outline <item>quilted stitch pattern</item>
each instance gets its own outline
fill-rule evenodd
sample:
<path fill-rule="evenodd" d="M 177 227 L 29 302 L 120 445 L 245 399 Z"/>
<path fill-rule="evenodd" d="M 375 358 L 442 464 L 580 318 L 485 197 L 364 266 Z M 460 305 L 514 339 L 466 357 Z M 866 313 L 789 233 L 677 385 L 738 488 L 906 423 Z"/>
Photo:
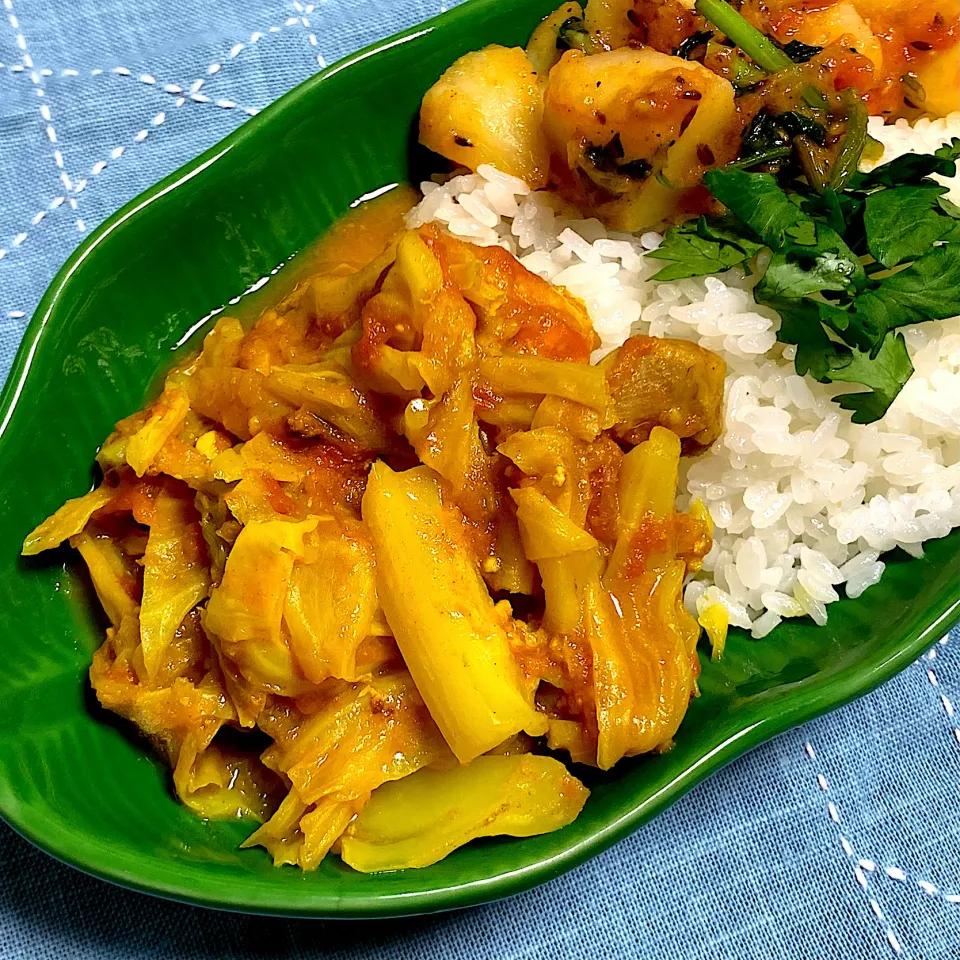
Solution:
<path fill-rule="evenodd" d="M 560 960 L 755 960 L 759 958 L 910 958 L 954 960 L 960 949 L 960 631 L 880 690 L 841 711 L 782 736 L 721 771 L 644 829 L 569 875 L 511 900 L 464 913 L 361 925 L 240 918 L 154 900 L 90 879 L 44 856 L 4 826 L 0 829 L 0 958 L 48 960 L 244 960 L 256 957 L 407 960 Z M 440 11 L 435 0 L 293 0 L 251 0 L 243 4 L 214 0 L 0 0 L 0 379 L 6 374 L 31 312 L 60 265 L 86 233 L 133 196 L 218 140 L 325 63 Z"/>

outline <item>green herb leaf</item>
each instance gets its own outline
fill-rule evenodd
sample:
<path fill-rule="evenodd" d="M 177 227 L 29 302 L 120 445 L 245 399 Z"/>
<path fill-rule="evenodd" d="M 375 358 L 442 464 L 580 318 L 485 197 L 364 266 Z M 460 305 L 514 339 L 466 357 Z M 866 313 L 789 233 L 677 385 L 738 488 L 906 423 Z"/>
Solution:
<path fill-rule="evenodd" d="M 841 92 L 845 108 L 846 131 L 842 139 L 840 149 L 830 168 L 830 178 L 826 186 L 838 191 L 842 190 L 850 179 L 855 175 L 867 141 L 867 109 L 865 103 L 854 88 L 847 88 Z"/>
<path fill-rule="evenodd" d="M 822 124 L 796 111 L 787 111 L 776 116 L 774 121 L 791 137 L 804 136 L 821 146 L 825 145 L 827 136 L 826 130 Z"/>
<path fill-rule="evenodd" d="M 905 154 L 881 166 L 866 174 L 858 174 L 851 178 L 850 189 L 869 190 L 881 187 L 896 187 L 921 184 L 934 173 L 952 178 L 956 172 L 956 162 L 960 157 L 960 139 L 954 138 L 951 142 L 941 147 L 933 154 Z"/>
<path fill-rule="evenodd" d="M 653 259 L 672 261 L 650 279 L 658 281 L 668 281 L 721 273 L 752 258 L 762 249 L 762 245 L 743 235 L 742 226 L 729 218 L 713 218 L 701 217 L 670 229 L 660 247 L 646 255 Z"/>
<path fill-rule="evenodd" d="M 605 145 L 588 144 L 584 149 L 583 154 L 584 158 L 598 170 L 605 173 L 616 173 L 619 162 L 624 158 L 624 152 L 619 132 L 615 133 L 611 140 Z"/>
<path fill-rule="evenodd" d="M 714 36 L 714 31 L 697 31 L 683 40 L 675 50 L 674 55 L 687 60 L 695 59 L 700 51 L 705 51 L 708 43 Z"/>
<path fill-rule="evenodd" d="M 774 115 L 762 108 L 754 116 L 741 137 L 741 159 L 745 160 L 767 154 L 774 150 L 787 146 L 790 138 L 786 134 L 777 124 Z"/>
<path fill-rule="evenodd" d="M 785 299 L 795 299 L 823 291 L 852 292 L 865 281 L 865 275 L 857 257 L 848 247 L 839 233 L 826 224 L 806 216 L 770 175 L 728 171 L 708 171 L 705 178 L 710 190 L 773 251 L 771 261 L 755 292 L 758 299 L 771 305 Z"/>
<path fill-rule="evenodd" d="M 742 169 L 762 161 L 746 154 L 749 147 L 765 151 L 763 163 L 792 144 L 812 139 L 805 114 L 757 115 L 749 128 L 741 161 L 704 174 L 705 185 L 730 213 L 722 218 L 704 217 L 668 231 L 661 249 L 649 255 L 670 262 L 653 279 L 678 279 L 720 272 L 746 260 L 767 246 L 771 256 L 754 291 L 757 302 L 774 308 L 781 317 L 778 340 L 796 345 L 795 369 L 824 383 L 839 381 L 864 384 L 869 390 L 834 398 L 860 424 L 881 418 L 914 370 L 898 327 L 960 315 L 960 207 L 945 199 L 946 189 L 928 178 L 933 174 L 952 175 L 960 158 L 960 138 L 930 156 L 908 155 L 865 175 L 854 172 L 865 141 L 865 107 L 851 90 L 847 95 L 847 131 L 839 154 L 826 180 L 799 179 L 783 187 L 772 175 Z M 860 261 L 870 255 L 874 259 L 865 267 Z"/>
<path fill-rule="evenodd" d="M 576 49 L 588 54 L 593 53 L 593 43 L 588 30 L 583 19 L 576 17 L 569 17 L 558 28 L 556 44 L 556 49 L 563 51 L 570 49 Z"/>
<path fill-rule="evenodd" d="M 960 160 L 960 138 L 954 137 L 949 141 L 934 151 L 934 155 L 942 160 L 952 161 L 956 161 Z"/>
<path fill-rule="evenodd" d="M 696 11 L 721 31 L 761 68 L 771 74 L 792 67 L 794 63 L 775 43 L 745 20 L 741 14 L 723 0 L 696 0 L 695 5 Z"/>
<path fill-rule="evenodd" d="M 795 63 L 805 63 L 821 52 L 824 48 L 820 46 L 808 45 L 796 40 L 793 40 L 781 46 L 784 53 Z"/>
<path fill-rule="evenodd" d="M 748 91 L 767 78 L 767 74 L 759 67 L 734 48 L 729 55 L 728 66 L 730 73 L 729 79 L 738 94 Z"/>
<path fill-rule="evenodd" d="M 812 247 L 817 245 L 818 240 L 817 235 L 817 224 L 811 219 L 805 219 L 800 221 L 786 231 L 786 236 L 795 244 Z"/>
<path fill-rule="evenodd" d="M 772 254 L 770 262 L 755 291 L 758 301 L 771 304 L 787 299 L 798 299 L 827 291 L 853 293 L 856 283 L 863 275 L 863 268 L 838 234 L 825 224 L 812 221 L 803 221 L 788 230 L 788 237 L 794 235 Z"/>
<path fill-rule="evenodd" d="M 615 134 L 605 145 L 588 144 L 583 150 L 582 157 L 584 162 L 580 164 L 580 170 L 591 180 L 599 186 L 614 195 L 622 194 L 629 188 L 624 179 L 636 182 L 645 179 L 652 169 L 652 163 L 642 158 L 624 161 L 624 150 L 619 132 Z"/>
<path fill-rule="evenodd" d="M 710 170 L 705 173 L 705 182 L 710 191 L 766 245 L 774 249 L 779 248 L 784 242 L 787 230 L 795 225 L 804 216 L 797 206 L 793 204 L 772 175 L 761 173 L 749 173 L 739 170 Z"/>
<path fill-rule="evenodd" d="M 946 187 L 934 185 L 917 185 L 877 191 L 866 198 L 863 218 L 869 252 L 878 261 L 889 268 L 921 256 L 953 228 L 952 220 L 940 209 L 939 200 L 948 192 Z"/>
<path fill-rule="evenodd" d="M 835 231 L 842 236 L 851 248 L 856 249 L 847 235 L 848 225 L 854 223 L 862 212 L 863 201 L 844 193 L 840 194 L 828 187 L 822 194 L 813 193 L 801 202 L 801 210 L 809 217 L 823 220 Z"/>
<path fill-rule="evenodd" d="M 843 394 L 833 398 L 841 408 L 853 411 L 852 419 L 854 423 L 865 424 L 881 419 L 914 371 L 902 334 L 890 334 L 884 340 L 879 352 L 873 357 L 856 349 L 839 348 L 835 357 L 831 359 L 829 380 L 858 383 L 870 388 L 867 392 Z"/>
<path fill-rule="evenodd" d="M 947 199 L 943 196 L 938 199 L 938 204 L 941 210 L 948 216 L 954 219 L 960 219 L 960 206 Z"/>
<path fill-rule="evenodd" d="M 789 146 L 794 138 L 803 136 L 820 145 L 826 142 L 827 133 L 822 124 L 797 111 L 788 111 L 775 115 L 762 108 L 754 116 L 742 136 L 741 159 L 735 162 L 736 167 L 749 167 L 790 155 Z"/>
<path fill-rule="evenodd" d="M 850 339 L 862 348 L 876 354 L 889 331 L 909 324 L 946 319 L 960 313 L 960 245 L 952 243 L 936 247 L 905 268 L 883 279 L 874 288 L 857 296 L 846 310 Z"/>
<path fill-rule="evenodd" d="M 794 363 L 797 373 L 802 376 L 808 374 L 818 381 L 826 382 L 829 374 L 829 358 L 835 346 L 827 334 L 821 321 L 817 302 L 807 299 L 800 299 L 768 303 L 781 315 L 781 325 L 777 338 L 782 342 L 797 345 L 797 352 Z"/>

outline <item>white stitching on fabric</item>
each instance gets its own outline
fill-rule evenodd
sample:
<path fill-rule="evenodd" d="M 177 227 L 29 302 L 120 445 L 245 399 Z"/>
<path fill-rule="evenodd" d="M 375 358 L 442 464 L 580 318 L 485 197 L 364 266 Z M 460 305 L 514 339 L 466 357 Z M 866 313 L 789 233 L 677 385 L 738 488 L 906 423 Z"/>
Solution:
<path fill-rule="evenodd" d="M 90 76 L 106 76 L 129 77 L 145 85 L 154 87 L 162 92 L 179 98 L 184 92 L 183 86 L 173 83 L 162 82 L 150 75 L 144 73 L 136 77 L 129 68 L 118 66 L 107 71 L 99 68 L 90 71 Z M 250 107 L 239 107 L 234 101 L 217 101 L 216 105 L 228 109 L 238 108 L 250 116 L 255 116 L 260 112 L 260 108 Z M 190 98 L 193 102 L 202 103 L 211 103 L 210 98 L 196 93 L 203 83 L 202 79 L 193 82 L 191 89 Z M 81 77 L 80 71 L 72 68 L 67 68 L 60 71 L 60 78 Z"/>
<path fill-rule="evenodd" d="M 866 858 L 858 858 L 854 867 L 854 879 L 868 896 L 868 903 L 877 920 L 884 926 L 886 942 L 893 952 L 899 955 L 904 951 L 900 942 L 875 897 L 870 896 L 868 876 L 884 876 L 899 883 L 911 883 L 928 897 L 941 899 L 950 905 L 960 904 L 960 894 L 943 894 L 936 885 L 927 880 L 910 878 L 904 869 L 894 866 L 890 866 L 879 869 L 874 861 Z M 833 800 L 827 800 L 827 812 L 830 820 L 840 829 L 839 812 Z M 846 836 L 840 833 L 839 838 L 840 844 L 848 858 L 855 858 L 854 848 Z M 829 784 L 823 773 L 817 772 L 816 777 L 817 786 L 825 795 L 829 792 Z M 811 743 L 807 740 L 804 744 L 805 752 L 810 761 L 816 762 L 816 754 Z M 947 711 L 948 716 L 952 716 L 952 704 Z M 945 637 L 939 642 L 942 646 L 949 638 Z M 955 733 L 960 734 L 960 730 L 955 729 Z"/>
<path fill-rule="evenodd" d="M 64 203 L 67 198 L 61 195 L 54 198 L 50 201 L 46 210 L 41 210 L 32 217 L 30 222 L 32 226 L 37 226 L 40 222 L 46 218 L 49 213 L 56 210 Z M 14 248 L 20 247 L 26 240 L 30 234 L 26 231 L 21 231 L 14 236 L 11 242 L 10 246 Z M 9 249 L 4 248 L 0 248 L 0 261 L 9 253 Z M 71 198 L 70 203 L 75 208 L 76 201 Z"/>
<path fill-rule="evenodd" d="M 139 82 L 152 86 L 176 97 L 175 106 L 180 107 L 187 101 L 181 96 L 183 89 L 177 84 L 161 84 L 150 74 L 135 75 L 127 68 L 120 66 L 106 72 L 103 68 L 91 68 L 90 76 L 110 75 L 132 77 Z M 191 84 L 190 101 L 201 103 L 212 103 L 220 109 L 238 109 L 236 102 L 225 99 L 214 101 L 198 92 L 204 81 L 201 77 Z M 7 67 L 12 72 L 20 73 L 31 67 L 31 78 L 39 94 L 44 96 L 38 71 L 34 70 L 21 33 L 16 43 L 24 52 L 24 64 Z M 280 33 L 282 28 L 270 25 L 265 32 L 253 31 L 247 43 L 235 43 L 230 49 L 227 59 L 233 59 L 248 45 L 254 45 L 268 33 Z M 64 169 L 62 152 L 58 148 L 54 152 L 55 163 L 61 170 L 61 179 L 67 192 L 82 192 L 87 183 L 86 178 L 81 179 L 79 191 Z M 12 240 L 9 248 L 0 247 L 0 260 L 4 259 L 12 249 L 21 246 L 28 237 L 28 231 L 21 231 Z M 19 23 L 12 11 L 12 0 L 1 0 L 15 30 L 19 30 Z M 98 160 L 91 167 L 90 176 L 99 176 L 109 165 L 108 160 Z M 36 226 L 47 217 L 48 211 L 40 211 L 31 218 L 31 226 Z M 127 148 L 121 145 L 111 149 L 110 160 L 119 159 Z M 81 72 L 71 67 L 61 70 L 61 77 L 80 77 Z M 143 142 L 150 132 L 143 128 L 132 137 L 135 143 Z M 154 127 L 164 123 L 165 114 L 161 111 L 151 120 Z M 61 196 L 53 199 L 49 205 L 51 211 L 63 204 L 65 198 Z M 49 107 L 42 103 L 40 113 L 45 122 L 50 116 Z M 247 115 L 254 116 L 260 112 L 259 108 L 240 107 Z M 51 123 L 48 127 L 48 138 L 56 144 L 56 135 Z M 77 230 L 83 232 L 86 228 L 84 221 L 78 218 L 75 222 Z M 77 210 L 77 204 L 74 197 L 69 197 L 70 209 Z M 52 75 L 53 71 L 43 67 L 43 75 Z M 292 18 L 290 25 L 299 25 L 299 20 Z"/>
<path fill-rule="evenodd" d="M 950 731 L 959 746 L 960 744 L 960 727 L 954 723 L 954 706 L 948 697 L 939 690 L 940 686 L 939 678 L 933 668 L 925 665 L 937 659 L 937 646 L 945 646 L 949 641 L 949 633 L 939 640 L 938 644 L 921 656 L 915 663 L 923 668 L 928 682 L 937 692 L 938 698 L 945 715 L 950 724 Z"/>
<path fill-rule="evenodd" d="M 116 161 L 127 152 L 129 146 L 119 145 L 110 150 L 110 160 L 98 160 L 90 167 L 89 176 L 97 177 L 107 169 L 112 161 Z M 166 113 L 162 111 L 153 116 L 149 122 L 151 127 L 158 128 L 166 121 L 167 117 Z M 144 127 L 132 137 L 134 143 L 141 143 L 147 139 L 151 131 Z M 75 193 L 79 194 L 84 190 L 88 182 L 87 178 L 82 178 L 76 185 Z M 83 232 L 86 228 L 83 219 L 78 219 L 76 223 L 77 229 Z M 76 200 L 70 197 L 70 205 L 76 210 Z M 175 106 L 181 106 L 184 101 L 180 100 Z"/>
<path fill-rule="evenodd" d="M 273 25 L 262 31 L 253 31 L 247 41 L 235 43 L 229 50 L 226 57 L 212 63 L 206 69 L 207 76 L 215 75 L 224 67 L 223 59 L 234 59 L 248 46 L 256 44 L 268 33 L 280 33 L 284 28 L 304 26 L 303 18 L 290 17 L 280 26 Z M 135 75 L 130 69 L 122 66 L 117 66 L 109 69 L 97 68 L 89 70 L 90 76 L 112 75 L 130 77 L 147 85 L 156 86 L 164 92 L 174 95 L 182 94 L 182 88 L 175 84 L 162 84 L 154 77 L 148 74 Z M 232 101 L 224 100 L 213 101 L 204 95 L 192 96 L 198 93 L 204 81 L 201 77 L 190 85 L 191 100 L 200 103 L 212 103 L 224 109 L 235 109 L 239 106 Z M 79 77 L 82 73 L 74 68 L 65 68 L 60 71 L 60 77 Z M 250 116 L 255 116 L 260 112 L 260 108 L 238 107 Z M 11 66 L 7 68 L 12 72 L 23 72 L 24 66 Z M 326 61 L 318 55 L 318 61 L 321 67 L 326 67 Z M 308 5 L 302 9 L 308 13 L 314 9 L 314 5 Z M 44 74 L 53 76 L 53 71 L 45 68 Z M 4 6 L 13 0 L 3 0 Z"/>
<path fill-rule="evenodd" d="M 315 9 L 315 4 L 302 5 L 298 0 L 293 0 L 293 6 L 296 11 L 301 14 L 299 21 L 305 29 L 312 32 L 308 32 L 308 42 L 310 46 L 315 48 L 319 45 L 315 33 L 311 31 L 311 22 L 306 16 L 313 13 Z M 316 59 L 318 64 L 321 69 L 327 68 L 327 62 L 321 53 L 317 52 Z"/>
<path fill-rule="evenodd" d="M 71 183 L 71 196 L 67 197 L 61 195 L 51 200 L 46 211 L 41 211 L 31 219 L 31 224 L 36 225 L 46 218 L 48 212 L 58 209 L 66 200 L 72 210 L 77 210 L 77 203 L 76 196 L 84 191 L 88 182 L 87 178 L 80 178 L 75 183 Z M 90 167 L 90 176 L 99 176 L 109 165 L 108 160 L 99 160 Z M 15 236 L 11 242 L 11 247 L 15 248 L 21 246 L 28 237 L 27 231 L 22 231 Z M 110 161 L 119 159 L 127 150 L 126 146 L 120 145 L 110 151 Z M 158 127 L 166 120 L 166 113 L 160 112 L 154 116 L 150 122 L 152 126 Z M 134 135 L 133 139 L 136 144 L 142 142 L 148 137 L 149 133 L 148 129 L 143 129 Z M 86 230 L 85 222 L 79 217 L 75 222 L 76 229 L 82 233 Z M 0 261 L 6 256 L 9 250 L 0 248 Z"/>
<path fill-rule="evenodd" d="M 159 84 L 156 78 L 148 74 L 135 75 L 127 67 L 117 66 L 108 72 L 101 68 L 90 69 L 90 76 L 110 75 L 133 78 L 142 83 L 152 86 L 176 97 L 175 106 L 180 107 L 187 101 L 181 95 L 184 89 L 178 85 L 170 83 Z M 214 101 L 198 92 L 204 81 L 202 77 L 191 83 L 189 99 L 193 102 L 212 103 L 220 109 L 237 109 L 236 102 L 225 99 Z M 81 193 L 87 184 L 87 178 L 82 178 L 76 185 L 72 183 L 65 172 L 61 175 L 69 192 Z M 90 176 L 99 176 L 109 165 L 109 160 L 98 160 L 90 168 Z M 110 151 L 110 160 L 117 160 L 123 155 L 127 148 L 121 144 Z M 23 231 L 15 236 L 10 247 L 19 247 L 28 238 L 28 233 Z M 150 135 L 148 129 L 142 129 L 132 137 L 135 143 L 143 142 Z M 161 125 L 167 117 L 163 111 L 152 117 L 151 124 L 156 127 Z M 46 217 L 48 211 L 40 211 L 31 219 L 31 225 L 36 226 Z M 238 42 L 230 48 L 229 58 L 234 58 L 246 45 Z M 61 77 L 77 77 L 81 75 L 77 69 L 67 68 L 61 71 Z M 256 31 L 250 35 L 249 44 L 255 44 L 266 35 L 262 32 Z M 48 207 L 52 210 L 60 206 L 65 198 L 61 196 L 53 199 Z M 242 107 L 243 112 L 251 116 L 260 112 L 259 108 Z M 87 229 L 82 218 L 75 221 L 76 228 L 81 232 Z M 9 253 L 9 249 L 0 247 L 0 261 Z M 8 10 L 12 8 L 12 0 L 2 0 L 4 7 Z M 267 29 L 267 33 L 278 33 L 281 28 L 272 26 Z M 71 209 L 77 209 L 76 199 L 69 197 Z M 56 150 L 58 165 L 62 166 L 62 154 Z"/>
<path fill-rule="evenodd" d="M 223 99 L 213 100 L 199 92 L 204 82 L 204 78 L 199 78 L 190 83 L 188 97 L 192 102 L 203 103 L 212 103 L 219 108 L 231 110 L 238 108 L 234 101 Z M 140 74 L 136 79 L 141 82 L 156 87 L 166 93 L 176 96 L 175 106 L 180 108 L 187 100 L 182 96 L 183 90 L 179 85 L 167 83 L 158 86 L 156 78 L 147 74 Z M 110 165 L 104 160 L 98 160 L 90 169 L 90 176 L 98 176 Z M 227 59 L 233 59 L 243 50 L 246 44 L 239 42 L 230 47 Z M 132 71 L 124 67 L 114 67 L 111 72 L 115 75 L 133 77 Z M 255 44 L 265 36 L 265 32 L 255 31 L 249 37 L 249 45 Z M 146 128 L 134 135 L 134 142 L 141 142 L 147 138 L 150 132 Z M 207 68 L 207 75 L 216 74 L 223 66 L 221 60 Z M 162 111 L 154 117 L 152 122 L 154 126 L 158 126 L 164 122 L 165 115 Z M 118 159 L 126 149 L 121 146 L 113 149 L 110 159 Z M 292 17 L 285 21 L 284 26 L 295 26 L 301 23 L 300 19 Z M 280 33 L 283 27 L 274 25 L 267 28 L 266 33 Z M 258 108 L 241 108 L 250 116 L 260 113 Z M 105 72 L 101 69 L 90 70 L 91 76 L 101 75 Z M 322 56 L 318 55 L 317 59 L 321 66 L 325 66 Z M 303 12 L 313 11 L 313 5 L 308 5 Z M 84 229 L 82 221 L 77 220 L 78 229 Z M 79 75 L 78 71 L 72 71 L 69 75 Z M 71 204 L 75 208 L 75 201 L 71 199 Z M 68 71 L 63 71 L 61 75 L 66 76 Z M 216 66 L 216 70 L 210 70 L 211 66 Z M 5 4 L 11 0 L 2 0 Z"/>
<path fill-rule="evenodd" d="M 899 867 L 893 866 L 878 868 L 874 861 L 866 859 L 859 859 L 858 866 L 862 869 L 871 873 L 877 872 L 877 876 L 884 876 L 897 882 L 902 883 L 912 882 L 924 893 L 932 897 L 938 897 L 951 904 L 960 903 L 960 894 L 943 894 L 936 885 L 927 880 L 911 878 L 906 871 Z"/>
<path fill-rule="evenodd" d="M 16 45 L 21 52 L 23 70 L 28 70 L 34 90 L 38 97 L 43 98 L 45 94 L 39 70 L 35 67 L 17 17 L 14 11 L 12 0 L 2 0 L 10 25 L 14 32 Z M 50 143 L 54 145 L 53 158 L 59 172 L 59 177 L 66 190 L 72 190 L 71 181 L 64 168 L 63 155 L 56 145 L 58 141 L 52 118 L 50 107 L 46 102 L 41 102 L 39 109 L 41 118 L 44 122 L 46 135 Z"/>
<path fill-rule="evenodd" d="M 209 75 L 215 73 L 225 65 L 222 61 L 226 59 L 234 59 L 248 46 L 256 44 L 269 33 L 280 33 L 284 28 L 302 25 L 301 18 L 290 17 L 281 25 L 271 25 L 263 31 L 253 31 L 247 40 L 234 43 L 224 58 L 209 65 L 206 69 Z M 112 72 L 122 75 L 132 76 L 132 72 L 123 67 L 116 67 L 109 70 L 102 68 L 94 68 L 90 70 L 90 75 L 97 76 Z M 6 69 L 17 73 L 24 72 L 26 68 L 22 65 L 5 65 L 0 62 L 0 69 Z M 77 77 L 81 75 L 80 71 L 73 68 L 66 68 L 61 71 L 61 76 Z M 45 68 L 41 71 L 44 75 L 53 76 L 53 71 Z M 304 11 L 308 13 L 313 11 L 314 5 L 308 5 Z M 8 2 L 12 4 L 12 0 L 3 0 L 4 6 L 9 9 Z M 143 80 L 144 74 L 136 79 L 141 79 L 146 83 L 150 83 L 152 78 Z"/>
<path fill-rule="evenodd" d="M 868 897 L 868 903 L 873 914 L 884 925 L 886 941 L 895 954 L 902 954 L 902 947 L 875 897 L 870 896 L 869 885 L 865 871 L 872 872 L 873 862 L 859 858 L 854 864 L 854 879 Z M 829 819 L 841 830 L 839 811 L 833 801 L 828 799 L 827 810 Z M 843 833 L 839 833 L 839 842 L 846 856 L 851 859 L 855 858 L 854 847 Z M 823 773 L 818 771 L 816 777 L 817 786 L 825 795 L 829 794 L 829 784 Z M 818 762 L 812 743 L 806 741 L 803 746 L 808 759 L 813 763 Z"/>

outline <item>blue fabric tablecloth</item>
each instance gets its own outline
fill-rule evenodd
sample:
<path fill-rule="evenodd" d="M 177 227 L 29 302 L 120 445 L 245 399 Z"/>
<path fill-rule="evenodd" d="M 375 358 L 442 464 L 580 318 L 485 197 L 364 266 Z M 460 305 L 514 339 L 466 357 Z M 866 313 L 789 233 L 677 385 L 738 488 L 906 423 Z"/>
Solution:
<path fill-rule="evenodd" d="M 287 922 L 205 912 L 120 890 L 61 866 L 0 825 L 0 957 L 45 960 L 169 960 L 301 957 L 466 960 L 572 960 L 633 958 L 753 960 L 757 958 L 960 958 L 960 632 L 954 633 L 885 687 L 844 710 L 781 737 L 723 770 L 639 833 L 569 875 L 509 901 L 458 914 L 378 923 Z M 334 0 L 285 3 L 280 0 L 0 0 L 0 380 L 5 376 L 28 319 L 55 271 L 82 237 L 121 204 L 216 141 L 323 64 L 444 9 L 429 0 Z"/>

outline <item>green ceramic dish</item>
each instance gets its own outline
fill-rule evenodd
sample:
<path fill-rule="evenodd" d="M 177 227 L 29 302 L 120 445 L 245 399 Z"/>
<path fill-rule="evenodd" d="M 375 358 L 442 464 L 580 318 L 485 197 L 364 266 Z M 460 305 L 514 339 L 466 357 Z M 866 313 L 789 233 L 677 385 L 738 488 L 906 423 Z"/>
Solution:
<path fill-rule="evenodd" d="M 591 777 L 592 796 L 577 822 L 545 837 L 475 843 L 427 869 L 377 876 L 355 874 L 331 856 L 315 874 L 274 868 L 263 850 L 238 851 L 249 825 L 200 822 L 172 798 L 165 771 L 130 731 L 98 708 L 86 685 L 86 669 L 103 630 L 67 552 L 26 562 L 17 556 L 24 533 L 68 498 L 89 489 L 94 453 L 117 419 L 134 410 L 198 321 L 305 247 L 359 195 L 408 177 L 414 119 L 422 93 L 457 56 L 489 42 L 521 43 L 556 0 L 472 0 L 450 13 L 336 65 L 293 91 L 229 138 L 128 205 L 93 234 L 65 265 L 46 294 L 28 330 L 0 404 L 0 534 L 0 601 L 4 663 L 0 673 L 0 811 L 10 824 L 45 850 L 82 870 L 133 888 L 199 904 L 253 912 L 322 917 L 385 916 L 463 907 L 512 894 L 566 871 L 636 829 L 721 765 L 778 733 L 850 701 L 907 666 L 960 617 L 960 532 L 930 544 L 924 560 L 893 559 L 882 582 L 860 599 L 831 605 L 828 627 L 786 623 L 760 643 L 734 631 L 721 664 L 704 661 L 700 698 L 689 709 L 672 753 L 621 764 L 608 775 Z"/>

